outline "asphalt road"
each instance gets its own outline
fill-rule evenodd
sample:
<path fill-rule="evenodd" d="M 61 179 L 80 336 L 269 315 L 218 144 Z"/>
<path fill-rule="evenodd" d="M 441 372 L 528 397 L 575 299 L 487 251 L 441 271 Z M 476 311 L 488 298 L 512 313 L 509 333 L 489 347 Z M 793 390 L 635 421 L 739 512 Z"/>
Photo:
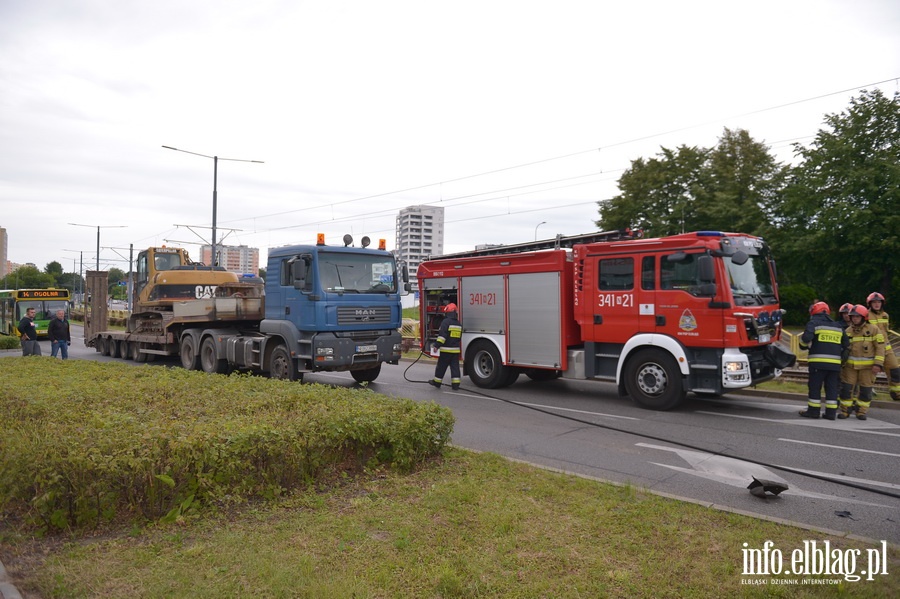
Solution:
<path fill-rule="evenodd" d="M 534 382 L 523 376 L 509 389 L 481 390 L 464 378 L 462 390 L 452 391 L 446 386 L 440 390 L 422 383 L 432 377 L 433 363 L 403 363 L 398 366 L 385 366 L 371 389 L 388 395 L 435 401 L 452 409 L 457 419 L 452 442 L 461 447 L 494 452 L 511 458 L 770 519 L 790 521 L 818 530 L 834 531 L 900 545 L 900 411 L 895 403 L 881 408 L 876 401 L 867 420 L 826 421 L 800 418 L 796 413 L 805 406 L 803 402 L 757 396 L 733 395 L 717 400 L 690 398 L 687 404 L 671 412 L 647 411 L 618 396 L 612 385 L 587 381 Z M 753 477 L 787 484 L 788 489 L 777 496 L 758 498 L 746 489 Z M 307 375 L 306 381 L 352 387 L 356 384 L 347 372 Z M 84 347 L 80 338 L 69 348 L 72 359 L 112 360 Z M 45 356 L 50 354 L 49 342 L 42 342 Z M 161 363 L 176 366 L 176 359 Z"/>

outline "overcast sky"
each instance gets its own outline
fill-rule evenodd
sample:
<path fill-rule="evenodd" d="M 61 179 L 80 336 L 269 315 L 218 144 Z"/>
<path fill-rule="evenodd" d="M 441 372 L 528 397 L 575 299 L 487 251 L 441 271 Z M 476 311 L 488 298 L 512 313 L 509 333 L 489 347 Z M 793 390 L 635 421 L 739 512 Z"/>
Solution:
<path fill-rule="evenodd" d="M 481 243 L 516 243 L 534 239 L 594 231 L 598 201 L 617 195 L 616 181 L 631 160 L 683 144 L 712 147 L 725 127 L 746 129 L 784 161 L 792 159 L 791 142 L 809 143 L 828 113 L 841 112 L 862 86 L 895 93 L 900 75 L 900 3 L 895 0 L 662 1 L 470 0 L 444 1 L 0 0 L 0 225 L 9 231 L 8 259 L 43 267 L 55 259 L 69 272 L 82 251 L 86 268 L 94 268 L 97 226 L 105 249 L 182 244 L 198 259 L 200 240 L 209 240 L 212 217 L 213 159 L 162 149 L 163 144 L 211 156 L 264 162 L 218 162 L 218 237 L 228 244 L 266 247 L 313 242 L 318 231 L 336 244 L 344 233 L 385 239 L 392 249 L 396 212 L 412 204 L 445 206 L 446 251 L 460 251 Z M 100 249 L 101 268 L 126 267 L 127 250 Z"/>

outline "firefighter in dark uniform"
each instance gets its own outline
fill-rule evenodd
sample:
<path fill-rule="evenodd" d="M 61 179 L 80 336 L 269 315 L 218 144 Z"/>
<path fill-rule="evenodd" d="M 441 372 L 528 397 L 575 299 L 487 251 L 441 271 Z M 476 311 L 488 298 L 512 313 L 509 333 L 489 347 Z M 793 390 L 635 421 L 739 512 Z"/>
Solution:
<path fill-rule="evenodd" d="M 445 372 L 449 365 L 451 376 L 451 386 L 454 390 L 459 389 L 461 381 L 459 358 L 460 359 L 462 327 L 457 314 L 457 306 L 451 302 L 444 307 L 445 316 L 441 324 L 434 347 L 439 353 L 434 378 L 428 383 L 440 389 Z"/>
<path fill-rule="evenodd" d="M 890 325 L 889 315 L 884 309 L 885 299 L 883 295 L 877 292 L 873 292 L 867 298 L 867 305 L 869 309 L 868 321 L 879 327 L 884 338 L 885 348 L 884 372 L 888 376 L 890 396 L 895 401 L 900 400 L 900 364 L 892 348 L 889 337 Z"/>
<path fill-rule="evenodd" d="M 830 309 L 826 303 L 818 301 L 809 308 L 810 318 L 800 340 L 800 349 L 809 349 L 808 362 L 809 369 L 808 386 L 808 407 L 799 416 L 819 419 L 821 407 L 821 391 L 824 383 L 827 406 L 823 417 L 829 420 L 836 420 L 842 361 L 842 354 L 849 353 L 849 340 L 840 323 L 835 322 L 829 317 Z"/>
<path fill-rule="evenodd" d="M 856 305 L 850 312 L 851 323 L 846 332 L 850 339 L 850 349 L 849 356 L 842 369 L 840 400 L 840 412 L 837 417 L 843 419 L 849 417 L 852 409 L 856 408 L 858 420 L 866 420 L 872 398 L 875 376 L 882 370 L 884 362 L 884 341 L 880 328 L 866 320 L 869 314 L 866 306 Z M 858 382 L 859 388 L 859 396 L 855 404 L 851 394 L 853 388 Z"/>

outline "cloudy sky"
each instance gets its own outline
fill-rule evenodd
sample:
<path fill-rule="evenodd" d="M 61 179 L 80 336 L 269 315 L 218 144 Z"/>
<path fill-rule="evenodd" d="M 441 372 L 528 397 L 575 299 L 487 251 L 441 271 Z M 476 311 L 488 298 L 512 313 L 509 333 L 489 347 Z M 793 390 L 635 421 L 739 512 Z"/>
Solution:
<path fill-rule="evenodd" d="M 620 1 L 594 0 L 320 1 L 280 0 L 0 0 L 0 225 L 9 231 L 8 259 L 42 267 L 56 259 L 69 272 L 82 251 L 86 268 L 94 266 L 97 226 L 101 226 L 100 268 L 121 267 L 129 246 L 184 245 L 198 258 L 198 243 L 209 239 L 212 220 L 213 159 L 161 148 L 166 145 L 209 156 L 264 162 L 218 161 L 218 239 L 264 248 L 313 241 L 320 231 L 335 244 L 344 233 L 383 239 L 393 248 L 395 214 L 405 206 L 425 204 L 445 206 L 447 251 L 460 251 L 481 243 L 511 243 L 593 231 L 598 202 L 617 194 L 616 181 L 631 160 L 682 144 L 712 146 L 725 127 L 746 129 L 784 161 L 790 161 L 792 142 L 809 143 L 827 113 L 841 112 L 861 87 L 900 90 L 900 4 L 895 0 Z"/>

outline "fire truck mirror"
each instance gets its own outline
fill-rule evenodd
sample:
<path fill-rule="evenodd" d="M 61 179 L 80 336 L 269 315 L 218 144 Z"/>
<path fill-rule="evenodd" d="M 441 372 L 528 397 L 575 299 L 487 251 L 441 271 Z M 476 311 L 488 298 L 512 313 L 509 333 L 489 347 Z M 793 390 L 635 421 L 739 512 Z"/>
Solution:
<path fill-rule="evenodd" d="M 712 257 L 708 255 L 703 255 L 698 258 L 698 266 L 700 282 L 703 283 L 715 283 L 715 271 Z"/>
<path fill-rule="evenodd" d="M 715 283 L 706 283 L 700 285 L 698 289 L 697 296 L 705 296 L 714 297 L 717 293 L 717 287 Z"/>
<path fill-rule="evenodd" d="M 680 251 L 666 256 L 666 260 L 669 262 L 683 262 L 687 257 L 687 253 Z"/>

